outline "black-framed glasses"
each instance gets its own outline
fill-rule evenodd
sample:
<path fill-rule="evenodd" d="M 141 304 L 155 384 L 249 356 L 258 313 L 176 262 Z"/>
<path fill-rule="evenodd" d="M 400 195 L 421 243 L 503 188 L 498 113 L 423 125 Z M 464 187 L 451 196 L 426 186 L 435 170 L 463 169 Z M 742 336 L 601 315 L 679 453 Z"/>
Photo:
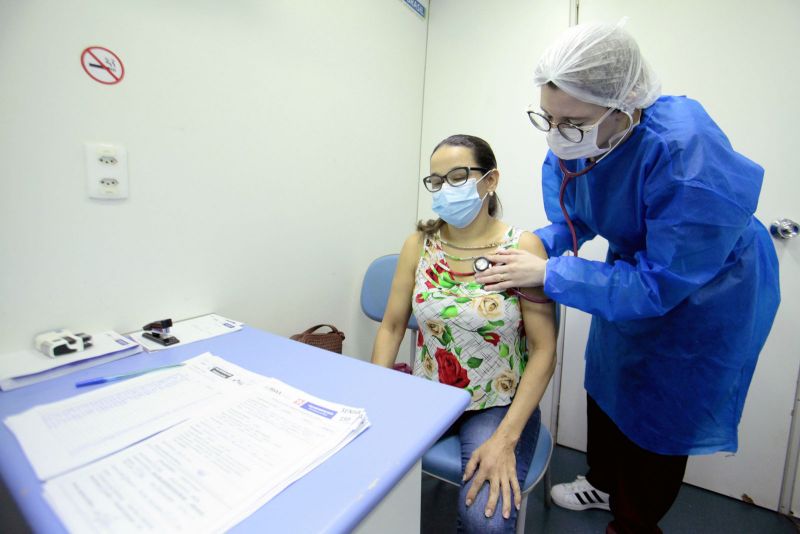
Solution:
<path fill-rule="evenodd" d="M 541 131 L 548 132 L 555 127 L 563 137 L 570 142 L 577 143 L 581 142 L 585 133 L 587 133 L 599 125 L 615 108 L 609 108 L 595 123 L 587 127 L 578 126 L 567 122 L 554 123 L 543 114 L 529 109 L 526 112 L 532 124 Z"/>
<path fill-rule="evenodd" d="M 435 174 L 423 178 L 423 183 L 429 192 L 436 192 L 440 190 L 445 182 L 452 186 L 457 187 L 463 185 L 468 179 L 471 171 L 481 171 L 484 173 L 488 172 L 490 169 L 479 167 L 455 167 L 449 171 L 446 175 L 442 176 Z"/>

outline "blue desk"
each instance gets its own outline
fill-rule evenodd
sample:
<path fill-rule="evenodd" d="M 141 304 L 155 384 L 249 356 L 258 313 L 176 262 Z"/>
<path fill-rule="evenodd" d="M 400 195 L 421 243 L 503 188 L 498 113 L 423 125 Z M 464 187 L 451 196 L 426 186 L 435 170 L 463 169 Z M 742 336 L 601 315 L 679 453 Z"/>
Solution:
<path fill-rule="evenodd" d="M 0 394 L 0 419 L 33 406 L 70 397 L 80 392 L 73 385 L 79 379 L 119 373 L 159 364 L 177 363 L 207 351 L 252 371 L 271 376 L 325 399 L 366 409 L 372 426 L 334 456 L 288 488 L 231 531 L 235 533 L 256 532 L 346 532 L 354 529 L 415 465 L 424 453 L 466 408 L 470 397 L 463 390 L 441 385 L 301 344 L 245 326 L 242 331 L 151 354 L 140 354 L 42 383 Z M 61 523 L 42 499 L 40 484 L 16 440 L 5 425 L 0 425 L 0 475 L 33 531 L 37 533 L 65 532 Z"/>

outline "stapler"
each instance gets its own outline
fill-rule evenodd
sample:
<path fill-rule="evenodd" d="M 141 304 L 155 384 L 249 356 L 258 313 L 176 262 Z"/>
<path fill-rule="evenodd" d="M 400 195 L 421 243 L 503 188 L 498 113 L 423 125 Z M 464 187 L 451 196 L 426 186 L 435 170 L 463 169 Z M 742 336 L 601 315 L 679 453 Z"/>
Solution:
<path fill-rule="evenodd" d="M 142 335 L 144 337 L 162 345 L 167 346 L 179 343 L 178 339 L 169 333 L 174 321 L 170 319 L 164 319 L 146 324 L 143 328 L 144 331 Z"/>
<path fill-rule="evenodd" d="M 47 356 L 52 358 L 84 350 L 92 346 L 91 339 L 91 335 L 84 333 L 72 333 L 70 330 L 63 329 L 38 334 L 34 340 L 35 348 Z"/>

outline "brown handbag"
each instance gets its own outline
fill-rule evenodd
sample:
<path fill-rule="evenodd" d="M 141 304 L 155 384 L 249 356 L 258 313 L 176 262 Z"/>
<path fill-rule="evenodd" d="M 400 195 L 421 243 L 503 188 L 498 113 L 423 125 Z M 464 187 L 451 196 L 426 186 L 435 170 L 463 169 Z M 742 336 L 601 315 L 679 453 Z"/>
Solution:
<path fill-rule="evenodd" d="M 345 338 L 345 334 L 332 325 L 324 324 L 319 324 L 308 329 L 303 332 L 291 336 L 290 339 L 314 346 L 323 349 L 341 354 L 343 341 Z M 326 332 L 315 333 L 315 331 L 323 327 L 327 327 L 332 331 Z"/>

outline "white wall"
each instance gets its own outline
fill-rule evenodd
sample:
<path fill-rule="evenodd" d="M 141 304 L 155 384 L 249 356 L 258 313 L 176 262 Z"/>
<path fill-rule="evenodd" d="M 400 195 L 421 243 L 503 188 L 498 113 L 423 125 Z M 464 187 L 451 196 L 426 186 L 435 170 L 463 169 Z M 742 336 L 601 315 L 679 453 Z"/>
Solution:
<path fill-rule="evenodd" d="M 569 2 L 533 2 L 529 0 L 507 0 L 499 4 L 476 0 L 437 0 L 431 4 L 427 68 L 426 72 L 420 177 L 429 173 L 429 156 L 435 145 L 450 134 L 472 134 L 487 140 L 495 152 L 501 177 L 498 193 L 503 205 L 503 221 L 531 230 L 546 225 L 541 190 L 541 163 L 547 151 L 546 140 L 530 123 L 525 112 L 530 103 L 538 103 L 539 94 L 533 83 L 533 70 L 543 48 L 569 25 Z M 430 193 L 420 187 L 419 218 L 433 218 Z M 542 404 L 544 422 L 549 421 L 550 393 L 549 389 Z"/>
<path fill-rule="evenodd" d="M 0 0 L 0 340 L 0 352 L 28 347 L 35 332 L 56 327 L 129 331 L 160 317 L 180 318 L 215 311 L 285 336 L 319 322 L 333 322 L 347 333 L 346 353 L 368 359 L 375 328 L 357 307 L 361 277 L 371 258 L 397 250 L 414 225 L 427 23 L 399 0 L 318 2 L 313 0 L 165 1 L 84 0 L 80 2 Z M 129 151 L 130 199 L 118 202 L 89 200 L 85 193 L 84 141 L 120 143 Z M 121 56 L 127 71 L 121 84 L 107 87 L 90 80 L 80 66 L 80 52 L 88 45 L 106 46 Z"/>

